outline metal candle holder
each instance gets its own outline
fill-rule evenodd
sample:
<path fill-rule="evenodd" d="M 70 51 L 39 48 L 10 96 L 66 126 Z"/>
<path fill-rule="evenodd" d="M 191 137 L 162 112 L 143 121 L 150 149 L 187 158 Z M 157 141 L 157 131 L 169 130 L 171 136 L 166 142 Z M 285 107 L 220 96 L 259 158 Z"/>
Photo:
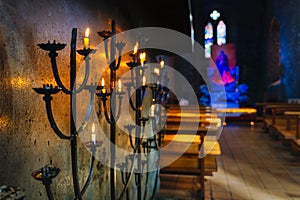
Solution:
<path fill-rule="evenodd" d="M 76 100 L 75 95 L 79 93 L 85 89 L 89 90 L 89 86 L 87 85 L 87 81 L 89 77 L 89 59 L 85 59 L 86 65 L 86 73 L 83 81 L 81 85 L 78 89 L 72 89 L 76 87 L 75 82 L 76 76 L 76 47 L 77 29 L 73 27 L 72 32 L 71 42 L 70 65 L 70 76 L 69 89 L 66 88 L 62 82 L 59 75 L 58 70 L 56 59 L 58 55 L 57 51 L 63 50 L 66 44 L 56 43 L 56 41 L 46 43 L 38 44 L 39 47 L 44 50 L 49 52 L 48 56 L 50 57 L 52 70 L 57 85 L 55 88 L 51 85 L 45 85 L 41 88 L 32 88 L 39 94 L 44 95 L 43 100 L 45 101 L 47 114 L 48 119 L 51 126 L 56 135 L 62 139 L 70 141 L 71 147 L 72 178 L 74 191 L 75 195 L 75 199 L 81 200 L 90 182 L 93 170 L 94 160 L 94 154 L 97 148 L 101 146 L 102 142 L 98 141 L 94 144 L 89 146 L 92 152 L 92 160 L 90 168 L 89 174 L 83 187 L 80 189 L 78 177 L 78 170 L 77 147 L 77 142 L 79 131 L 76 131 L 75 123 L 76 115 L 76 108 L 72 107 L 73 103 L 75 106 Z M 53 96 L 59 92 L 62 92 L 70 97 L 70 127 L 69 134 L 67 135 L 60 131 L 57 125 L 53 116 L 51 103 Z M 42 181 L 46 188 L 48 199 L 53 199 L 53 195 L 51 191 L 50 185 L 53 178 L 57 176 L 60 170 L 57 168 L 47 167 L 48 171 L 52 173 L 45 174 L 41 172 L 43 170 L 38 170 L 32 173 L 32 176 L 36 179 Z M 94 50 L 92 49 L 81 49 L 77 51 L 77 52 L 85 57 Z M 89 108 L 85 118 L 87 120 L 91 112 L 91 109 Z M 84 120 L 82 127 L 78 130 L 83 130 L 86 120 Z M 89 106 L 91 107 L 93 103 L 92 99 Z M 42 174 L 41 178 L 37 178 Z"/>
<path fill-rule="evenodd" d="M 63 85 L 59 75 L 56 60 L 59 51 L 63 49 L 67 45 L 54 42 L 43 43 L 37 45 L 42 49 L 49 52 L 48 56 L 50 57 L 52 70 L 57 86 L 49 85 L 44 85 L 40 88 L 33 88 L 37 93 L 42 95 L 45 102 L 48 119 L 52 129 L 59 138 L 70 141 L 71 147 L 72 176 L 75 199 L 81 200 L 90 183 L 94 167 L 95 153 L 97 149 L 102 145 L 102 141 L 86 142 L 85 146 L 91 150 L 91 163 L 88 177 L 86 179 L 84 186 L 80 188 L 78 176 L 77 142 L 78 136 L 85 128 L 91 113 L 94 96 L 98 96 L 102 103 L 101 110 L 106 120 L 110 127 L 109 134 L 110 132 L 110 194 L 112 200 L 121 199 L 126 193 L 126 200 L 130 200 L 128 189 L 132 179 L 134 176 L 137 189 L 137 199 L 141 200 L 146 198 L 147 194 L 146 188 L 148 183 L 149 175 L 147 162 L 140 157 L 142 152 L 148 160 L 150 152 L 154 149 L 160 149 L 162 142 L 163 132 L 161 131 L 152 138 L 144 139 L 144 129 L 147 122 L 151 121 L 153 126 L 153 130 L 162 129 L 163 125 L 160 121 L 155 119 L 161 119 L 161 109 L 155 110 L 155 114 L 147 117 L 142 116 L 142 107 L 146 90 L 150 89 L 152 96 L 153 104 L 160 104 L 166 107 L 168 98 L 169 91 L 166 87 L 162 87 L 159 83 L 155 84 L 144 84 L 139 87 L 141 79 L 147 67 L 140 68 L 141 63 L 137 54 L 131 54 L 132 61 L 127 63 L 131 71 L 131 82 L 123 83 L 127 91 L 131 108 L 135 113 L 135 124 L 129 124 L 124 127 L 131 133 L 135 129 L 135 139 L 129 134 L 130 143 L 134 153 L 126 157 L 124 163 L 116 164 L 115 158 L 116 154 L 115 144 L 117 139 L 116 128 L 116 124 L 119 119 L 121 111 L 122 99 L 126 92 L 118 91 L 113 95 L 117 80 L 116 75 L 121 63 L 122 51 L 125 43 L 121 42 L 116 42 L 115 33 L 116 35 L 115 22 L 116 21 L 112 20 L 111 31 L 98 31 L 99 36 L 103 38 L 105 55 L 110 71 L 110 75 L 109 79 L 110 87 L 106 92 L 104 86 L 92 85 L 87 84 L 89 78 L 90 68 L 89 62 L 90 62 L 89 54 L 96 50 L 86 48 L 77 50 L 77 53 L 85 57 L 85 75 L 83 80 L 77 90 L 76 85 L 76 45 L 77 29 L 73 27 L 71 40 L 70 73 L 70 78 L 69 89 Z M 51 103 L 53 95 L 62 92 L 70 97 L 70 128 L 68 136 L 60 131 L 54 119 L 52 111 Z M 85 90 L 90 91 L 90 103 L 81 126 L 76 130 L 76 108 L 71 106 L 76 104 L 76 95 Z M 46 189 L 48 198 L 52 200 L 53 196 L 50 186 L 52 179 L 58 175 L 60 169 L 53 167 L 44 167 L 33 172 L 32 175 L 35 179 L 42 181 Z M 117 199 L 116 194 L 117 175 L 116 167 L 121 169 L 123 188 L 121 194 Z M 159 167 L 157 167 L 155 187 L 153 191 L 152 198 L 154 198 L 157 186 L 159 173 Z M 142 194 L 142 177 L 141 173 L 146 173 L 145 188 L 144 194 Z M 130 92 L 135 86 L 135 104 L 130 95 Z M 161 81 L 162 75 L 154 76 L 158 82 Z M 118 98 L 118 110 L 112 109 L 117 107 L 116 98 Z M 137 169 L 133 168 L 136 161 Z M 147 172 L 143 171 L 146 164 Z M 114 59 L 118 53 L 118 60 Z M 44 172 L 48 170 L 49 174 Z"/>

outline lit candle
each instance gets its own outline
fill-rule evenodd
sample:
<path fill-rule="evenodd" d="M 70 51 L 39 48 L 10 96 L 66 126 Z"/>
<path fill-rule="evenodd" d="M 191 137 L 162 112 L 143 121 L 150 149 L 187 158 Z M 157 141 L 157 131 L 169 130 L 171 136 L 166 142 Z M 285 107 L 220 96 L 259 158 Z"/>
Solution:
<path fill-rule="evenodd" d="M 165 67 L 164 66 L 164 60 L 161 60 L 160 63 L 161 68 Z"/>
<path fill-rule="evenodd" d="M 156 76 L 159 76 L 160 72 L 159 68 L 154 68 L 154 73 L 158 75 Z"/>
<path fill-rule="evenodd" d="M 88 27 L 85 32 L 84 43 L 84 49 L 89 49 L 89 33 L 90 31 Z"/>
<path fill-rule="evenodd" d="M 101 86 L 104 87 L 105 86 L 105 82 L 103 77 L 101 81 Z"/>
<path fill-rule="evenodd" d="M 134 47 L 134 51 L 133 54 L 135 55 L 137 53 L 138 47 L 138 43 L 137 41 Z"/>
<path fill-rule="evenodd" d="M 144 75 L 142 78 L 142 86 L 145 86 L 146 84 L 146 77 Z"/>
<path fill-rule="evenodd" d="M 120 78 L 118 81 L 118 92 L 122 92 L 122 83 Z"/>
<path fill-rule="evenodd" d="M 96 144 L 96 140 L 95 127 L 95 123 L 93 123 L 92 126 L 92 131 L 91 138 L 91 142 L 94 144 Z"/>
<path fill-rule="evenodd" d="M 140 62 L 142 66 L 143 66 L 146 59 L 146 53 L 144 52 L 140 54 Z"/>
<path fill-rule="evenodd" d="M 103 87 L 101 91 L 103 92 L 101 93 L 106 93 L 105 84 L 104 78 L 102 78 L 101 83 L 102 88 Z"/>
<path fill-rule="evenodd" d="M 155 104 L 152 104 L 150 110 L 150 115 L 151 117 L 156 116 L 154 114 L 155 108 Z"/>

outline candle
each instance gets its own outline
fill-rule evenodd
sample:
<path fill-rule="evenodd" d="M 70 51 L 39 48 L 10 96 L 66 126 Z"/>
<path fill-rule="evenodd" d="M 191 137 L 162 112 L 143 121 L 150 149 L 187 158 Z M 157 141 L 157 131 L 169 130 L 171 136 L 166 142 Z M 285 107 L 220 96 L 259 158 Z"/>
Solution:
<path fill-rule="evenodd" d="M 103 77 L 101 81 L 101 86 L 103 87 L 101 91 L 103 92 L 101 93 L 106 93 L 106 90 L 104 86 L 105 86 L 105 82 Z"/>
<path fill-rule="evenodd" d="M 105 86 L 105 82 L 103 77 L 101 81 L 101 86 L 104 87 Z"/>
<path fill-rule="evenodd" d="M 118 82 L 118 92 L 122 92 L 122 86 L 121 79 L 119 79 Z"/>
<path fill-rule="evenodd" d="M 154 73 L 158 76 L 159 76 L 160 72 L 159 68 L 154 68 Z"/>
<path fill-rule="evenodd" d="M 164 60 L 161 60 L 160 63 L 161 68 L 165 67 L 164 66 Z"/>
<path fill-rule="evenodd" d="M 154 115 L 155 109 L 155 104 L 152 104 L 150 110 L 150 116 L 152 116 L 152 117 L 156 115 Z"/>
<path fill-rule="evenodd" d="M 85 32 L 84 43 L 84 49 L 89 49 L 89 33 L 90 31 L 88 27 Z"/>
<path fill-rule="evenodd" d="M 144 75 L 142 78 L 142 86 L 145 86 L 146 84 L 146 77 Z"/>
<path fill-rule="evenodd" d="M 93 123 L 92 126 L 92 131 L 91 138 L 91 142 L 94 144 L 96 144 L 96 140 L 95 127 L 95 123 Z"/>
<path fill-rule="evenodd" d="M 136 54 L 138 49 L 138 43 L 137 41 L 134 47 L 134 51 L 133 54 Z"/>
<path fill-rule="evenodd" d="M 143 66 L 146 59 L 146 53 L 144 52 L 140 54 L 140 62 L 142 66 Z"/>

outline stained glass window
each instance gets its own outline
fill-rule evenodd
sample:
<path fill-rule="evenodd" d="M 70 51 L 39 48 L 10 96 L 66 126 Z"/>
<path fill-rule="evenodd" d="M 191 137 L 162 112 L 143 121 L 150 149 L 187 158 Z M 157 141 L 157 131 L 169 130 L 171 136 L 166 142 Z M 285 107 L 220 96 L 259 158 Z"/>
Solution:
<path fill-rule="evenodd" d="M 219 45 L 226 44 L 226 26 L 223 20 L 220 20 L 217 26 L 217 44 Z"/>
<path fill-rule="evenodd" d="M 205 57 L 208 58 L 210 57 L 211 53 L 211 45 L 213 45 L 213 27 L 211 23 L 212 22 L 208 22 L 208 23 L 205 27 Z"/>

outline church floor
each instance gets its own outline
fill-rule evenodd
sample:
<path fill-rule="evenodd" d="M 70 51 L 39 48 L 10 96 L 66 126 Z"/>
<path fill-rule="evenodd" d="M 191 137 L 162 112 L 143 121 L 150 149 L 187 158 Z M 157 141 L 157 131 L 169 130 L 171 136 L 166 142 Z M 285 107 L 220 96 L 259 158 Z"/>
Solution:
<path fill-rule="evenodd" d="M 262 128 L 258 125 L 253 126 L 247 125 L 237 125 L 229 123 L 224 129 L 219 141 L 223 155 L 217 157 L 218 167 L 218 171 L 211 176 L 206 177 L 205 188 L 205 200 L 300 200 L 300 156 L 293 156 L 290 152 L 290 148 L 284 145 L 279 141 L 272 138 L 266 133 L 263 132 Z M 187 200 L 196 198 L 188 197 L 179 199 Z M 169 199 L 177 199 L 173 197 Z"/>

